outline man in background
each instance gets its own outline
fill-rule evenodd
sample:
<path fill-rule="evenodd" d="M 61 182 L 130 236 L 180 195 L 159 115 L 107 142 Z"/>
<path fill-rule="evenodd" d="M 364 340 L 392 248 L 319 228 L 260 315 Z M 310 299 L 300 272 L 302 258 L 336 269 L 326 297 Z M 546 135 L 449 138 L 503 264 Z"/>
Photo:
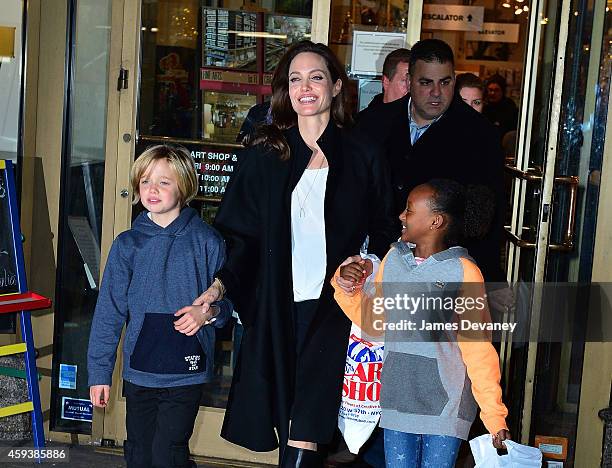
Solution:
<path fill-rule="evenodd" d="M 385 147 L 385 153 L 389 162 L 397 215 L 404 210 L 408 193 L 416 186 L 434 178 L 447 178 L 463 184 L 486 185 L 495 195 L 497 209 L 495 223 L 487 236 L 478 242 L 466 246 L 479 265 L 486 281 L 506 281 L 500 265 L 500 255 L 502 240 L 502 214 L 505 210 L 505 201 L 503 178 L 503 155 L 499 137 L 493 126 L 483 115 L 473 111 L 455 92 L 454 54 L 449 45 L 438 39 L 427 39 L 417 42 L 412 49 L 409 68 L 409 94 L 392 104 L 400 109 L 378 115 L 379 125 L 387 126 L 384 137 L 379 137 Z M 365 127 L 360 130 L 366 133 L 369 128 Z"/>
<path fill-rule="evenodd" d="M 404 48 L 400 48 L 393 51 L 387 55 L 383 64 L 382 77 L 382 82 L 383 92 L 375 96 L 370 103 L 368 107 L 375 106 L 381 103 L 386 104 L 397 100 L 405 96 L 408 92 L 407 78 L 410 56 L 410 50 Z"/>
<path fill-rule="evenodd" d="M 518 119 L 518 108 L 512 99 L 506 96 L 507 82 L 500 74 L 494 74 L 486 80 L 486 101 L 484 106 L 483 113 L 498 130 L 499 132 L 500 141 L 509 132 L 517 129 Z"/>
<path fill-rule="evenodd" d="M 388 54 L 384 61 L 382 81 L 383 92 L 375 96 L 367 107 L 357 114 L 356 125 L 359 130 L 371 134 L 379 141 L 386 140 L 389 135 L 390 123 L 397 115 L 401 113 L 402 107 L 400 103 L 409 91 L 408 80 L 408 72 L 410 56 L 410 50 L 403 48 L 395 50 Z"/>

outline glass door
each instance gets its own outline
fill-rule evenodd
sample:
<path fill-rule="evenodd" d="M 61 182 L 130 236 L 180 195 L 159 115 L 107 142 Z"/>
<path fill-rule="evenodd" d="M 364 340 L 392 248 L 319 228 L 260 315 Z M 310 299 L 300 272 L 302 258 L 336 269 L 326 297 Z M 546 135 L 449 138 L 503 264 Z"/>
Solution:
<path fill-rule="evenodd" d="M 522 115 L 518 133 L 516 162 L 506 166 L 512 189 L 512 207 L 507 228 L 508 246 L 508 277 L 528 305 L 531 333 L 528 341 L 518 343 L 506 342 L 503 349 L 505 390 L 515 438 L 532 445 L 549 444 L 562 453 L 544 455 L 564 462 L 564 466 L 574 466 L 584 351 L 588 304 L 580 296 L 581 286 L 591 280 L 601 169 L 608 107 L 610 68 L 609 43 L 609 12 L 605 1 L 577 2 L 570 0 L 555 2 L 544 0 L 532 5 L 522 100 Z M 541 314 L 554 298 L 546 293 L 552 284 L 565 290 L 580 305 L 553 324 L 558 338 L 545 343 L 535 339 L 552 323 Z"/>
<path fill-rule="evenodd" d="M 59 230 L 58 238 L 53 353 L 53 365 L 50 412 L 50 430 L 89 434 L 91 430 L 92 413 L 87 382 L 87 344 L 99 288 L 103 231 L 103 207 L 110 178 L 104 177 L 107 170 L 108 136 L 114 130 L 107 125 L 113 95 L 109 92 L 111 69 L 111 53 L 113 16 L 119 2 L 115 0 L 73 0 L 68 3 L 68 21 L 69 39 L 66 45 L 67 61 L 66 70 L 65 119 L 63 140 Z"/>

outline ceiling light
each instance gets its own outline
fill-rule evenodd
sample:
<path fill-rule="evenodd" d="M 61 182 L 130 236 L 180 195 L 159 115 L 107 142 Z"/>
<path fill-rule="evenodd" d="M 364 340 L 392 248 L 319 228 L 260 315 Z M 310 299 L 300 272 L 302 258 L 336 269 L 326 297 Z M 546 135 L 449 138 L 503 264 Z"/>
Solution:
<path fill-rule="evenodd" d="M 508 3 L 506 2 L 502 4 L 502 7 L 507 8 L 511 8 L 511 5 Z"/>
<path fill-rule="evenodd" d="M 524 11 L 521 9 L 517 9 L 514 11 L 515 15 L 519 15 Z"/>
<path fill-rule="evenodd" d="M 524 6 L 523 7 L 523 11 L 527 12 L 529 11 L 529 7 L 526 5 Z"/>
<path fill-rule="evenodd" d="M 286 40 L 288 35 L 284 34 L 273 34 L 268 32 L 256 31 L 244 31 L 228 30 L 227 32 L 230 34 L 235 34 L 239 37 L 251 37 L 255 38 L 274 39 L 281 39 Z"/>

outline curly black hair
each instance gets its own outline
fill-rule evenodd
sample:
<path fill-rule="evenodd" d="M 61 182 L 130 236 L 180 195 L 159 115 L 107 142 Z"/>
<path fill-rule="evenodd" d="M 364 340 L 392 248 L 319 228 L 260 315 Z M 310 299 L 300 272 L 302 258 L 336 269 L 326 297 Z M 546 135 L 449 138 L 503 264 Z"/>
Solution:
<path fill-rule="evenodd" d="M 448 218 L 448 226 L 445 237 L 445 242 L 449 247 L 459 245 L 466 239 L 480 239 L 488 233 L 495 211 L 494 193 L 487 187 L 482 185 L 469 185 L 465 186 L 455 181 L 447 179 L 433 179 L 425 183 L 434 190 L 434 196 L 430 203 L 430 208 L 433 212 L 446 214 Z"/>

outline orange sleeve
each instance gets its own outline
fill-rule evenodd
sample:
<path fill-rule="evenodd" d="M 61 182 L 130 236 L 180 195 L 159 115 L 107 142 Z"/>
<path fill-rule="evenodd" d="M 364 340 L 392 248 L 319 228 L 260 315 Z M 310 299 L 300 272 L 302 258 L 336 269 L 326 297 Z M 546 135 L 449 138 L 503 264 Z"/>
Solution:
<path fill-rule="evenodd" d="M 502 429 L 508 429 L 505 419 L 508 413 L 507 409 L 502 400 L 501 378 L 498 354 L 491 343 L 490 334 L 485 332 L 460 333 L 458 343 L 472 386 L 473 395 L 481 410 L 481 418 L 486 428 L 491 434 L 495 434 Z M 461 257 L 464 273 L 464 279 L 461 293 L 462 297 L 481 298 L 486 298 L 486 292 L 482 275 L 478 267 L 473 262 Z M 488 306 L 484 300 L 485 306 L 483 310 L 472 308 L 459 317 L 459 320 L 464 319 L 482 323 L 490 320 Z"/>
<path fill-rule="evenodd" d="M 372 285 L 366 284 L 364 288 L 358 290 L 354 295 L 350 295 L 344 292 L 338 285 L 336 280 L 340 275 L 340 266 L 336 271 L 331 279 L 331 283 L 334 289 L 334 297 L 344 313 L 351 321 L 358 326 L 368 335 L 372 337 L 379 337 L 384 334 L 379 325 L 384 322 L 384 312 L 375 312 L 374 301 L 376 297 L 382 297 L 382 290 L 381 288 L 384 268 L 389 252 L 380 264 Z"/>

